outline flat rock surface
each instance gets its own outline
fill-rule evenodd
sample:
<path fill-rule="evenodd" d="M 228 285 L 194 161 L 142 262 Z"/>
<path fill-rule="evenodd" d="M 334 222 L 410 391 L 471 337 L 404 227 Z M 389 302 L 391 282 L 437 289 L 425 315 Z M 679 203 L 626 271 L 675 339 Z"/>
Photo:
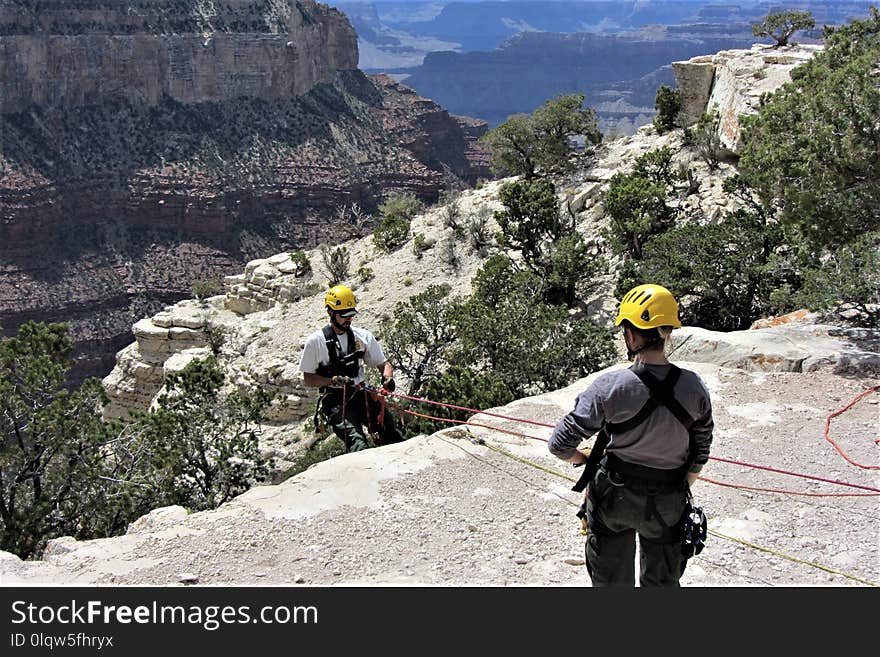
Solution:
<path fill-rule="evenodd" d="M 325 461 L 279 485 L 255 488 L 217 510 L 186 515 L 182 509 L 160 509 L 139 520 L 125 536 L 79 543 L 69 538 L 53 540 L 42 561 L 25 562 L 0 552 L 0 581 L 4 585 L 320 585 L 590 586 L 583 560 L 583 537 L 575 514 L 580 496 L 569 490 L 579 471 L 549 455 L 545 442 L 555 421 L 570 409 L 589 378 L 564 389 L 517 402 L 472 418 L 471 425 Z M 877 379 L 847 377 L 824 370 L 808 372 L 757 372 L 677 361 L 701 375 L 711 391 L 717 425 L 712 456 L 693 492 L 710 519 L 707 549 L 691 561 L 681 583 L 687 586 L 862 586 L 880 581 L 880 506 L 872 491 L 777 473 L 754 465 L 878 489 L 879 393 L 869 393 L 830 422 L 830 435 L 846 454 L 846 458 L 823 436 L 827 417 L 878 383 Z M 527 419 L 541 424 L 515 422 L 496 415 Z"/>

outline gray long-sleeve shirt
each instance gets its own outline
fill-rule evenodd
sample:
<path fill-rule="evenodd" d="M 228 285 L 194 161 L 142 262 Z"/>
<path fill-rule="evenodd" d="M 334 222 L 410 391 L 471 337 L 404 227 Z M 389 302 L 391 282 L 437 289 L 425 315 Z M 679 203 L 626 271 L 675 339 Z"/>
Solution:
<path fill-rule="evenodd" d="M 632 368 L 610 371 L 600 376 L 577 397 L 575 408 L 558 422 L 548 442 L 549 451 L 563 460 L 572 456 L 580 443 L 599 431 L 605 423 L 621 423 L 635 415 L 649 399 L 649 392 Z M 629 431 L 611 435 L 607 451 L 628 462 L 660 469 L 674 469 L 682 466 L 688 458 L 689 432 L 666 407 L 661 405 L 642 423 Z M 693 371 L 683 369 L 674 389 L 674 397 L 695 420 L 691 428 L 697 445 L 697 456 L 689 472 L 699 472 L 708 460 L 714 427 L 709 392 L 699 376 Z M 670 365 L 650 365 L 638 364 L 633 367 L 646 369 L 658 379 L 663 380 L 669 373 Z"/>

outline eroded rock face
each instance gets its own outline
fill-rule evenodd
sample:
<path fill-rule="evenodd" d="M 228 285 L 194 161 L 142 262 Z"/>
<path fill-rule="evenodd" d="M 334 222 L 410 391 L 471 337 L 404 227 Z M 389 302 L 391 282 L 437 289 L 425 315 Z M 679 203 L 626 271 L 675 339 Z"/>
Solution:
<path fill-rule="evenodd" d="M 682 109 L 678 120 L 682 126 L 695 124 L 704 113 L 717 111 L 719 118 L 718 131 L 722 147 L 735 154 L 740 149 L 740 116 L 757 113 L 760 98 L 764 93 L 771 92 L 791 80 L 791 71 L 797 66 L 809 60 L 823 46 L 813 45 L 795 45 L 779 48 L 757 44 L 750 51 L 738 50 L 725 50 L 715 54 L 672 63 L 677 86 L 682 96 Z"/>
<path fill-rule="evenodd" d="M 12 7 L 1 11 L 0 20 L 7 33 L 2 42 L 3 67 L 0 88 L 6 114 L 25 111 L 32 106 L 86 106 L 123 98 L 153 107 L 165 96 L 181 103 L 217 102 L 243 96 L 271 101 L 307 93 L 315 84 L 332 82 L 336 70 L 356 69 L 358 60 L 356 34 L 346 18 L 335 9 L 307 0 L 300 2 L 278 2 L 262 10 L 253 2 L 214 3 L 216 14 L 202 17 L 197 2 L 161 3 L 135 3 L 135 14 L 125 11 L 128 3 L 97 3 L 89 10 L 87 3 L 57 2 L 49 9 L 40 7 L 36 15 Z"/>
<path fill-rule="evenodd" d="M 56 2 L 48 10 L 40 3 L 23 1 L 0 8 L 0 261 L 0 324 L 8 335 L 27 320 L 66 321 L 80 354 L 74 378 L 108 373 L 116 353 L 132 340 L 131 325 L 165 305 L 192 295 L 192 283 L 238 273 L 248 260 L 346 238 L 332 223 L 340 208 L 355 203 L 372 212 L 389 191 L 410 192 L 425 200 L 436 198 L 448 171 L 470 182 L 488 175 L 485 156 L 474 143 L 486 127 L 448 114 L 439 106 L 386 79 L 372 78 L 357 70 L 357 36 L 341 12 L 310 1 L 218 2 L 209 16 L 196 1 L 142 2 Z"/>

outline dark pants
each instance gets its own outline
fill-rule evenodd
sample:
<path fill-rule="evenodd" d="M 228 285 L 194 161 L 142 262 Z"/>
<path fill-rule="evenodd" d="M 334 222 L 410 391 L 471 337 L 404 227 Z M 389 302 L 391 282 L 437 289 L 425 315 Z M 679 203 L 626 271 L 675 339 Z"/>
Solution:
<path fill-rule="evenodd" d="M 635 537 L 639 537 L 640 559 L 639 584 L 643 587 L 660 586 L 677 587 L 686 562 L 682 557 L 680 522 L 686 503 L 687 485 L 684 481 L 679 484 L 650 484 L 610 472 L 602 465 L 590 485 L 587 504 L 588 535 L 585 550 L 587 566 L 593 586 L 635 586 Z"/>
<path fill-rule="evenodd" d="M 324 417 L 335 433 L 344 443 L 348 452 L 360 451 L 372 446 L 368 437 L 370 426 L 369 415 L 371 411 L 375 417 L 381 410 L 379 404 L 371 399 L 363 388 L 358 388 L 352 392 L 348 389 L 344 402 L 341 390 L 332 390 L 326 393 L 321 401 L 321 411 Z M 395 417 L 387 407 L 384 410 L 384 417 L 381 423 L 373 422 L 379 445 L 404 441 L 404 437 L 397 427 Z"/>

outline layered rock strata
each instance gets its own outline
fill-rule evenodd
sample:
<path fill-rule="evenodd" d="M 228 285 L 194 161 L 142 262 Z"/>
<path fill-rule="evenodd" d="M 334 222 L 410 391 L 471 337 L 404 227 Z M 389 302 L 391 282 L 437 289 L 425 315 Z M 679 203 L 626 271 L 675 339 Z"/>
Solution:
<path fill-rule="evenodd" d="M 104 375 L 112 368 L 114 354 L 132 339 L 131 324 L 192 293 L 192 284 L 239 272 L 247 261 L 288 249 L 307 248 L 344 239 L 334 222 L 340 208 L 356 203 L 370 212 L 392 191 L 411 192 L 425 200 L 435 198 L 450 173 L 471 182 L 489 173 L 475 142 L 482 130 L 385 78 L 370 78 L 357 70 L 357 37 L 342 13 L 311 1 L 227 2 L 203 3 L 194 0 L 122 2 L 56 2 L 49 8 L 33 0 L 15 0 L 0 7 L 0 227 L 0 326 L 10 335 L 26 320 L 67 321 L 80 354 L 74 379 L 90 374 Z"/>
<path fill-rule="evenodd" d="M 6 34 L 2 42 L 3 73 L 0 84 L 6 114 L 25 111 L 34 106 L 87 106 L 123 98 L 152 107 L 166 97 L 181 103 L 217 102 L 243 96 L 271 101 L 308 93 L 318 82 L 331 83 L 337 70 L 357 69 L 356 34 L 342 13 L 312 1 L 267 3 L 261 10 L 259 3 L 237 0 L 212 3 L 212 13 L 206 14 L 202 3 L 191 0 L 172 2 L 75 2 L 62 0 L 47 8 L 44 3 L 20 2 L 0 9 L 0 27 Z"/>

